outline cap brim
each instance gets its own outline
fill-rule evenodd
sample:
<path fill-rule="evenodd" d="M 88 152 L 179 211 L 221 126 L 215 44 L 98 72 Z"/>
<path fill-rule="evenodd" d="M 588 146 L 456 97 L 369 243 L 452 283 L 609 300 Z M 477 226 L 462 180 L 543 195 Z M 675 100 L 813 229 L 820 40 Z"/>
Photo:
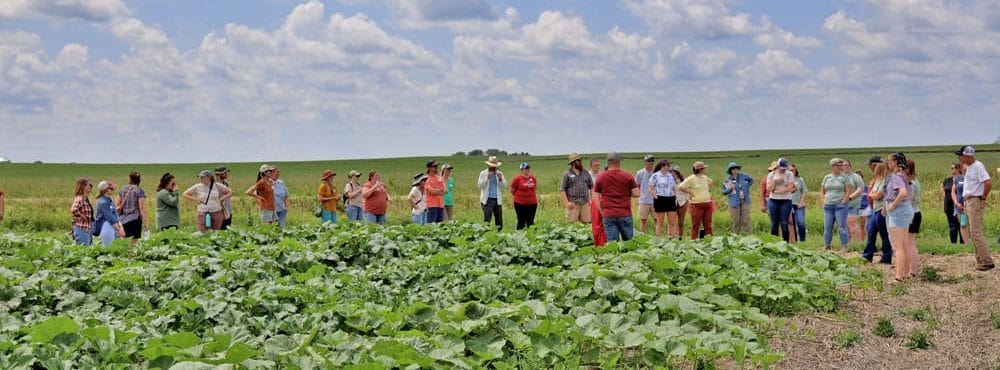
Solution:
<path fill-rule="evenodd" d="M 498 167 L 502 165 L 502 162 L 493 163 L 487 162 L 483 162 L 486 164 L 491 167 Z"/>

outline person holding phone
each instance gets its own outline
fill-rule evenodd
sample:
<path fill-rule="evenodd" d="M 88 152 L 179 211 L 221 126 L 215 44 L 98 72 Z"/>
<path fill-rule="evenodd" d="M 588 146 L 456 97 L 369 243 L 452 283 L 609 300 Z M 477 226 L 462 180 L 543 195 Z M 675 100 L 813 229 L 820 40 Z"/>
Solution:
<path fill-rule="evenodd" d="M 156 230 L 177 229 L 180 223 L 179 208 L 179 196 L 175 176 L 168 172 L 163 174 L 157 187 L 156 200 Z"/>
<path fill-rule="evenodd" d="M 480 190 L 480 201 L 484 215 L 484 222 L 490 223 L 492 217 L 499 231 L 503 229 L 502 212 L 502 189 L 507 188 L 507 183 L 502 172 L 498 170 L 502 163 L 494 156 L 490 156 L 485 163 L 488 167 L 481 172 L 477 181 L 477 185 Z"/>
<path fill-rule="evenodd" d="M 368 173 L 368 180 L 362 190 L 362 195 L 364 199 L 364 215 L 365 221 L 369 223 L 382 224 L 386 224 L 386 213 L 388 205 L 391 200 L 388 195 L 385 185 L 381 180 L 380 175 L 377 171 L 373 170 Z"/>

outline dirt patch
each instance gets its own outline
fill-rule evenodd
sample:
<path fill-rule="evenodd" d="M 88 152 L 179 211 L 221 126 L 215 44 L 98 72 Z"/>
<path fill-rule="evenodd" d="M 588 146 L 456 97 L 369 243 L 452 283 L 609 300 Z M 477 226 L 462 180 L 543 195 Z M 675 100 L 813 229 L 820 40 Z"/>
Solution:
<path fill-rule="evenodd" d="M 866 265 L 861 269 L 874 271 L 872 276 L 882 275 L 884 289 L 849 289 L 850 300 L 835 314 L 805 314 L 788 318 L 782 329 L 770 340 L 774 350 L 787 353 L 777 368 L 795 369 L 1000 369 L 1000 330 L 993 327 L 990 311 L 1000 311 L 1000 270 L 980 272 L 974 270 L 972 254 L 947 256 L 921 256 L 921 266 L 935 266 L 944 282 L 929 282 L 927 277 L 918 277 L 903 283 L 894 282 L 888 266 L 876 264 Z M 928 333 L 932 345 L 926 349 L 909 349 L 910 336 L 915 330 Z M 890 319 L 896 335 L 887 338 L 875 335 L 873 330 L 880 317 Z M 845 346 L 851 331 L 857 333 L 857 341 Z"/>

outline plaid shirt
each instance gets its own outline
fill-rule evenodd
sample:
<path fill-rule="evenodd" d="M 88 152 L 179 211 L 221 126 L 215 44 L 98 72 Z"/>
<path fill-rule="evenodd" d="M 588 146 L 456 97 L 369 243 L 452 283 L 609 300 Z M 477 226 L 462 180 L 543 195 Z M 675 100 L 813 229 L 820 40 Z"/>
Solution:
<path fill-rule="evenodd" d="M 71 208 L 72 218 L 72 225 L 79 228 L 84 231 L 90 231 L 93 218 L 93 208 L 88 199 L 83 196 L 77 196 L 74 200 Z"/>
<path fill-rule="evenodd" d="M 581 171 L 578 175 L 572 168 L 565 172 L 560 185 L 560 191 L 565 192 L 568 199 L 575 204 L 587 204 L 590 200 L 590 190 L 593 188 L 594 180 L 587 171 Z"/>

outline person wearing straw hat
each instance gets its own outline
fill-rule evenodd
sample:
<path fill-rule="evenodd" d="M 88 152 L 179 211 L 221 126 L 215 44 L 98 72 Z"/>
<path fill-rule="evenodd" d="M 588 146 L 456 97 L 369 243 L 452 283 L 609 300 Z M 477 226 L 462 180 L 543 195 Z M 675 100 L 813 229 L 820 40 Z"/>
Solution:
<path fill-rule="evenodd" d="M 591 200 L 590 194 L 596 180 L 584 170 L 582 163 L 582 157 L 577 153 L 569 154 L 568 163 L 570 167 L 563 175 L 560 185 L 560 193 L 566 209 L 566 215 L 568 222 L 572 223 L 576 222 L 587 223 L 591 223 L 591 217 L 587 207 Z"/>
<path fill-rule="evenodd" d="M 446 192 L 446 188 L 444 180 L 438 173 L 439 162 L 431 160 L 426 163 L 426 178 L 423 191 L 425 196 L 426 208 L 426 223 L 440 223 L 444 221 L 444 195 Z"/>
<path fill-rule="evenodd" d="M 849 242 L 849 234 L 847 220 L 850 196 L 854 190 L 851 186 L 852 182 L 843 172 L 844 160 L 840 158 L 832 158 L 829 162 L 831 169 L 831 173 L 824 176 L 820 185 L 820 199 L 823 205 L 824 217 L 824 245 L 827 250 L 831 249 L 834 229 L 834 224 L 836 223 L 842 249 L 846 250 Z"/>
<path fill-rule="evenodd" d="M 603 218 L 602 222 L 609 242 L 618 240 L 625 241 L 632 239 L 634 232 L 634 227 L 632 215 L 631 198 L 638 198 L 640 194 L 639 186 L 632 175 L 627 172 L 621 170 L 621 156 L 616 152 L 611 151 L 607 154 L 608 169 L 599 175 L 594 187 L 594 191 L 598 196 L 595 202 Z"/>
<path fill-rule="evenodd" d="M 246 190 L 245 194 L 256 199 L 258 205 L 261 224 L 270 225 L 277 221 L 277 216 L 274 195 L 274 176 L 276 168 L 267 164 L 263 164 L 259 169 L 256 183 Z"/>
<path fill-rule="evenodd" d="M 321 212 L 321 222 L 337 223 L 337 218 L 336 207 L 338 198 L 337 189 L 333 182 L 336 175 L 334 171 L 327 169 L 321 174 L 321 183 L 317 191 L 317 200 L 322 203 L 323 208 Z"/>
<path fill-rule="evenodd" d="M 502 172 L 498 168 L 503 164 L 494 156 L 490 156 L 485 164 L 489 167 L 480 172 L 477 182 L 477 185 L 480 190 L 480 201 L 484 215 L 484 222 L 490 223 L 491 216 L 500 231 L 503 227 L 502 212 L 502 189 L 507 188 L 507 183 Z"/>
<path fill-rule="evenodd" d="M 446 191 L 443 198 L 444 208 L 445 211 L 444 216 L 445 222 L 454 219 L 453 211 L 454 201 L 454 179 L 451 175 L 454 167 L 450 164 L 446 164 L 442 165 L 442 175 L 446 187 Z"/>
<path fill-rule="evenodd" d="M 723 195 L 727 196 L 728 209 L 732 220 L 732 226 L 733 234 L 739 235 L 741 234 L 748 235 L 752 235 L 752 227 L 750 219 L 750 210 L 752 206 L 751 195 L 750 189 L 754 182 L 752 177 L 742 172 L 742 167 L 735 162 L 728 162 L 726 173 L 727 177 L 722 185 Z"/>
<path fill-rule="evenodd" d="M 211 171 L 205 170 L 199 173 L 200 182 L 187 189 L 182 195 L 184 198 L 197 204 L 196 213 L 196 225 L 200 233 L 204 233 L 208 230 L 221 230 L 224 218 L 223 202 L 230 198 L 234 192 L 229 188 L 216 181 Z"/>
<path fill-rule="evenodd" d="M 222 223 L 221 230 L 226 230 L 232 225 L 233 209 L 231 198 L 226 198 L 222 203 L 224 214 L 224 219 Z M 220 165 L 216 167 L 214 173 L 215 181 L 231 189 L 228 179 L 231 171 L 225 166 Z"/>
<path fill-rule="evenodd" d="M 698 239 L 701 235 L 700 230 L 704 226 L 705 236 L 714 235 L 714 231 L 712 225 L 714 210 L 714 203 L 710 191 L 714 180 L 704 174 L 708 166 L 703 161 L 695 161 L 692 166 L 692 170 L 693 174 L 689 176 L 678 186 L 678 190 L 688 195 L 690 204 L 690 211 L 692 222 L 690 235 L 692 240 Z"/>
<path fill-rule="evenodd" d="M 411 184 L 411 190 L 407 198 L 411 207 L 411 222 L 420 225 L 424 225 L 427 221 L 426 206 L 427 204 L 426 191 L 424 190 L 428 177 L 425 173 L 418 173 L 414 176 L 414 180 Z"/>
<path fill-rule="evenodd" d="M 984 235 L 984 214 L 987 200 L 992 187 L 992 180 L 984 164 L 975 158 L 976 152 L 972 146 L 964 146 L 955 152 L 962 164 L 968 166 L 964 178 L 964 188 L 962 194 L 964 198 L 964 208 L 968 221 L 970 238 L 975 250 L 977 270 L 984 271 L 996 268 Z"/>
<path fill-rule="evenodd" d="M 363 216 L 363 209 L 364 199 L 362 194 L 363 188 L 359 181 L 361 175 L 360 171 L 352 170 L 349 173 L 349 180 L 344 188 L 344 193 L 347 198 L 346 207 L 346 213 L 349 221 L 361 221 Z"/>

